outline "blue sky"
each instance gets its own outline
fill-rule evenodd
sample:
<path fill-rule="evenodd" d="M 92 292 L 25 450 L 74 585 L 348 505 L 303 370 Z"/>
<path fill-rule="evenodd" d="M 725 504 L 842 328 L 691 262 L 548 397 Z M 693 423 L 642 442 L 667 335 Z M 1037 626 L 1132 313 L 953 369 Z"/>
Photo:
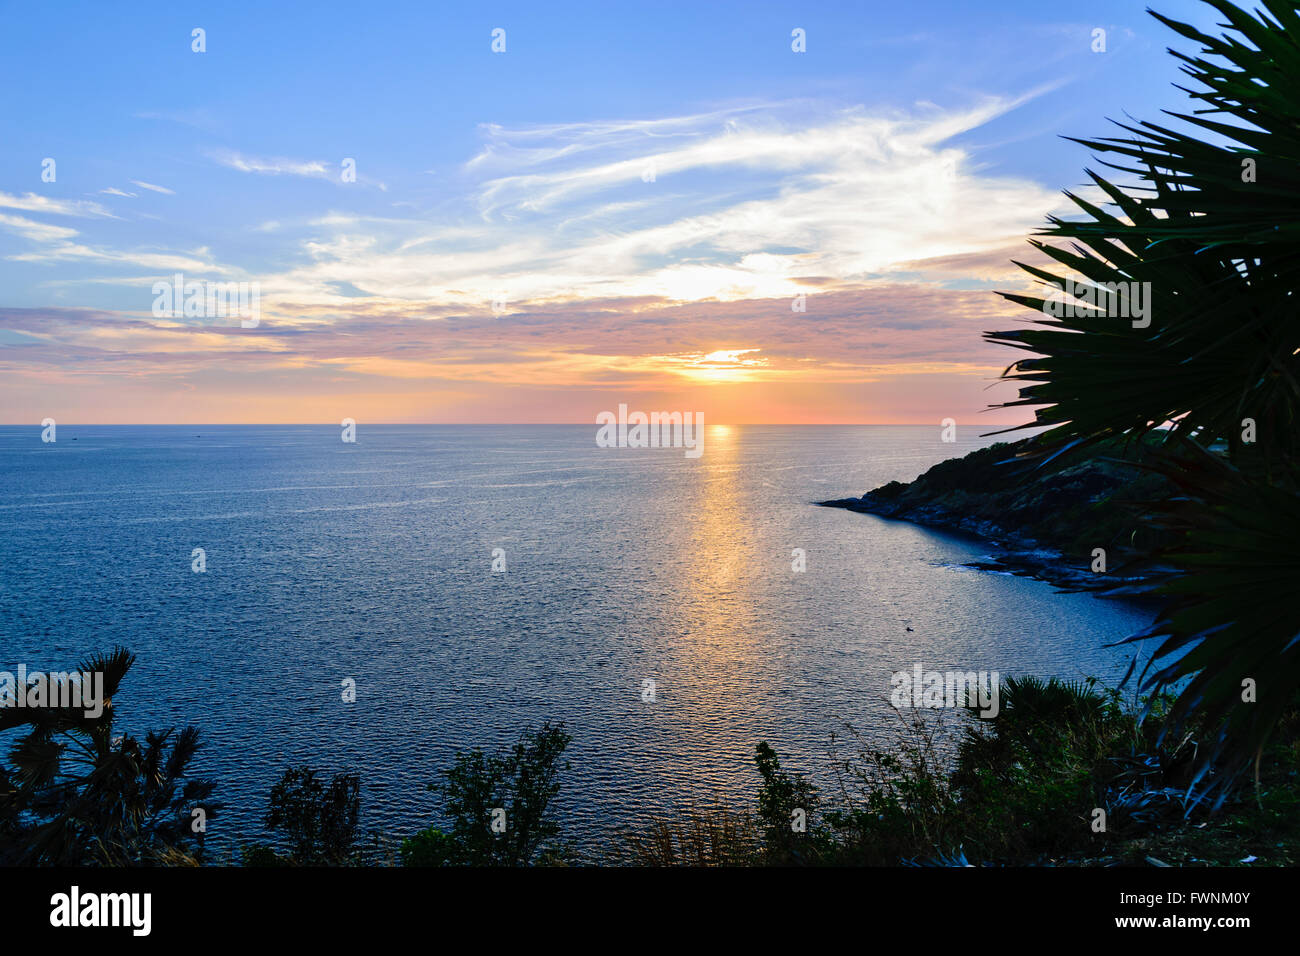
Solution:
<path fill-rule="evenodd" d="M 235 391 L 275 373 L 271 398 L 290 420 L 331 385 L 392 420 L 521 419 L 473 392 L 496 365 L 526 368 L 513 401 L 552 409 L 555 420 L 585 420 L 591 391 L 665 392 L 685 398 L 700 387 L 752 406 L 755 385 L 769 384 L 768 415 L 819 421 L 816 400 L 791 391 L 797 384 L 833 403 L 892 364 L 917 377 L 945 374 L 964 390 L 1002 358 L 970 364 L 948 326 L 908 339 L 906 323 L 885 326 L 856 362 L 840 368 L 845 332 L 868 301 L 896 318 L 907 307 L 934 313 L 932 295 L 1006 288 L 1004 274 L 984 266 L 1059 205 L 1058 189 L 1080 183 L 1087 153 L 1059 136 L 1106 133 L 1104 117 L 1145 116 L 1181 104 L 1176 63 L 1162 51 L 1176 39 L 1134 2 L 919 2 L 790 4 L 502 4 L 358 3 L 266 4 L 3 4 L 0 64 L 0 346 L 9 384 L 3 395 L 28 417 L 73 390 L 72 417 L 84 414 L 90 395 L 121 392 L 123 419 L 178 393 Z M 151 283 L 176 273 L 262 282 L 266 326 L 242 336 L 151 321 Z M 738 302 L 786 301 L 801 290 L 823 294 L 825 339 L 743 327 Z M 655 307 L 663 327 L 696 331 L 654 347 L 630 334 L 621 352 L 615 331 Z M 897 402 L 877 418 L 924 420 L 936 410 L 912 400 L 926 388 L 895 379 Z M 1168 0 L 1160 11 L 1209 27 L 1202 3 Z M 365 333 L 385 346 L 350 355 L 340 340 Z M 210 420 L 247 420 L 248 408 L 232 399 Z M 106 338 L 105 315 L 140 333 Z M 807 53 L 791 52 L 791 29 L 806 30 Z M 356 160 L 357 182 L 340 181 L 343 159 Z M 205 30 L 206 53 L 191 52 L 193 28 Z M 505 53 L 492 53 L 492 29 L 505 29 Z M 1091 50 L 1093 29 L 1106 30 L 1106 53 Z M 40 178 L 45 157 L 57 162 L 55 182 Z M 393 380 L 420 380 L 422 391 L 394 389 Z"/>

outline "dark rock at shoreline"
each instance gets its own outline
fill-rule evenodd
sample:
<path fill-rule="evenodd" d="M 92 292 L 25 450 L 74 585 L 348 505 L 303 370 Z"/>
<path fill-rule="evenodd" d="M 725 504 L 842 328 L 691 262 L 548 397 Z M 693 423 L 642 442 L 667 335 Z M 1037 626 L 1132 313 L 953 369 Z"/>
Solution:
<path fill-rule="evenodd" d="M 910 483 L 891 482 L 859 497 L 817 502 L 822 506 L 842 508 L 974 536 L 997 548 L 989 559 L 967 565 L 979 569 L 1028 575 L 1070 590 L 1108 588 L 1140 583 L 1146 578 L 1140 573 L 1121 574 L 1117 569 L 1157 543 L 1149 534 L 1135 533 L 1134 503 L 1162 498 L 1171 492 L 1163 479 L 1139 471 L 1124 463 L 1133 457 L 1129 447 L 1110 444 L 1083 454 L 1065 455 L 1046 465 L 1035 467 L 1012 461 L 1033 439 L 1012 443 L 1001 443 L 938 464 Z M 1108 571 L 1104 576 L 1091 570 L 1093 548 L 1105 548 Z"/>

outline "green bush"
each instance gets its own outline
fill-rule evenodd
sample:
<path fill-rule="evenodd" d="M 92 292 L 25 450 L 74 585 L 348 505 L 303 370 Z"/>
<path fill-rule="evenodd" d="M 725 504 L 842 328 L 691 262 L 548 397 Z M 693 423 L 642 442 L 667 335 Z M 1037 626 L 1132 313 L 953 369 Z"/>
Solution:
<path fill-rule="evenodd" d="M 562 723 L 553 727 L 548 722 L 536 731 L 526 731 L 514 746 L 489 755 L 477 748 L 467 753 L 458 753 L 442 781 L 429 784 L 428 789 L 444 797 L 444 811 L 451 821 L 446 831 L 431 827 L 404 841 L 399 854 L 404 866 L 524 866 L 543 861 L 556 862 L 565 859 L 566 850 L 554 842 L 560 829 L 550 810 L 550 802 L 560 790 L 559 773 L 570 766 L 560 758 L 571 740 Z"/>
<path fill-rule="evenodd" d="M 243 848 L 242 855 L 245 865 L 256 866 L 342 866 L 360 862 L 360 851 L 355 844 L 360 810 L 360 777 L 354 774 L 338 773 L 325 785 L 311 768 L 297 767 L 287 770 L 271 790 L 265 822 L 267 827 L 282 834 L 290 849 L 287 855 L 278 854 L 272 847 L 257 845 Z"/>

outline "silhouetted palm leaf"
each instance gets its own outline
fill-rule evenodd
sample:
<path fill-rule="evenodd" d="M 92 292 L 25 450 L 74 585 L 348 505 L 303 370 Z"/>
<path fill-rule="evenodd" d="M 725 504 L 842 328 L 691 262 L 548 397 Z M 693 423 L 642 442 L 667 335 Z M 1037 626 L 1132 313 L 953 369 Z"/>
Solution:
<path fill-rule="evenodd" d="M 1300 582 L 1300 308 L 1300 96 L 1300 17 L 1295 0 L 1266 0 L 1253 16 L 1224 0 L 1205 0 L 1224 17 L 1225 36 L 1213 36 L 1156 14 L 1161 22 L 1202 47 L 1197 54 L 1173 52 L 1197 87 L 1186 89 L 1197 108 L 1168 115 L 1191 129 L 1189 133 L 1151 122 L 1117 124 L 1126 136 L 1078 141 L 1106 157 L 1102 164 L 1133 179 L 1122 186 L 1089 171 L 1106 207 L 1069 193 L 1083 219 L 1053 218 L 1035 246 L 1065 270 L 1021 266 L 1044 284 L 1080 277 L 1090 290 L 1128 282 L 1150 283 L 1151 323 L 1146 329 L 1114 315 L 1117 299 L 1102 291 L 1083 315 L 1043 315 L 1044 296 L 1004 292 L 1005 297 L 1041 312 L 1028 328 L 986 333 L 989 339 L 1032 354 L 1009 367 L 1003 377 L 1021 383 L 1018 399 L 1003 406 L 1036 406 L 1033 426 L 1049 426 L 1034 452 L 1040 457 L 1119 435 L 1159 439 L 1146 464 L 1183 490 L 1182 497 L 1155 504 L 1139 521 L 1179 542 L 1159 555 L 1165 566 L 1147 590 L 1170 601 L 1152 627 L 1134 640 L 1161 637 L 1146 689 L 1177 688 L 1171 728 L 1192 721 L 1210 735 L 1193 786 L 1220 798 L 1261 750 L 1278 715 L 1300 686 L 1300 615 L 1288 600 Z M 1256 681 L 1258 702 L 1243 702 L 1241 681 Z M 1245 439 L 1245 418 L 1254 420 L 1258 442 Z"/>
<path fill-rule="evenodd" d="M 105 701 L 102 713 L 88 718 L 82 708 L 40 707 L 0 709 L 0 730 L 27 728 L 9 750 L 10 767 L 0 767 L 0 863 L 75 865 L 107 864 L 124 865 L 194 862 L 194 855 L 203 840 L 191 830 L 191 811 L 201 806 L 209 819 L 217 815 L 221 806 L 211 800 L 213 784 L 186 776 L 199 744 L 195 728 L 147 734 L 143 745 L 131 735 L 114 736 L 111 700 L 135 660 L 133 655 L 120 647 L 109 654 L 92 656 L 80 665 L 81 672 L 102 675 Z"/>
<path fill-rule="evenodd" d="M 1068 249 L 1035 240 L 1033 245 L 1068 269 L 1059 273 L 1020 264 L 1043 282 L 1061 284 L 1075 274 L 1091 286 L 1128 282 L 1151 282 L 1152 325 L 1145 329 L 1093 309 L 1083 316 L 1036 319 L 1032 328 L 986 333 L 988 339 L 1035 354 L 1010 366 L 1005 377 L 1025 384 L 1009 406 L 1039 406 L 1033 425 L 1051 425 L 1047 444 L 1149 431 L 1174 421 L 1173 434 L 1237 441 L 1243 416 L 1256 419 L 1273 452 L 1295 455 L 1300 387 L 1300 324 L 1294 291 L 1300 276 L 1300 105 L 1293 91 L 1300 80 L 1300 18 L 1290 0 L 1268 0 L 1258 20 L 1222 0 L 1208 0 L 1248 42 L 1209 36 L 1190 27 L 1159 18 L 1226 63 L 1178 54 L 1185 72 L 1205 88 L 1190 94 L 1207 106 L 1196 114 L 1169 114 L 1214 135 L 1213 143 L 1153 123 L 1117 124 L 1132 137 L 1077 141 L 1118 161 L 1104 165 L 1134 175 L 1137 181 L 1123 188 L 1090 171 L 1091 180 L 1108 198 L 1114 213 L 1067 192 L 1087 218 L 1075 221 L 1053 217 L 1044 237 L 1072 241 Z M 1044 297 L 1006 292 L 1005 297 L 1041 312 Z M 1243 159 L 1255 161 L 1255 182 L 1243 182 Z M 1100 303 L 1113 313 L 1115 297 L 1102 294 Z M 1221 113 L 1232 123 L 1206 119 L 1204 113 Z"/>
<path fill-rule="evenodd" d="M 1190 719 L 1211 729 L 1194 782 L 1201 796 L 1225 797 L 1227 786 L 1257 757 L 1300 686 L 1300 608 L 1294 599 L 1300 577 L 1300 497 L 1288 489 L 1255 481 L 1227 462 L 1188 442 L 1174 467 L 1160 466 L 1184 494 L 1152 506 L 1151 523 L 1178 536 L 1180 544 L 1153 557 L 1179 568 L 1179 575 L 1161 578 L 1138 590 L 1167 599 L 1151 628 L 1127 641 L 1163 638 L 1144 674 L 1147 689 L 1186 683 L 1174 701 L 1164 734 L 1177 733 Z"/>

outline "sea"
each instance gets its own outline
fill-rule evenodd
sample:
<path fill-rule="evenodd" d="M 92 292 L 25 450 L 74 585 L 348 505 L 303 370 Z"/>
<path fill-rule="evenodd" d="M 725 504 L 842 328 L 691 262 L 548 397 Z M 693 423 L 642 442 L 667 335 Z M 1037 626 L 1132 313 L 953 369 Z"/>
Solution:
<path fill-rule="evenodd" d="M 362 826 L 396 838 L 442 821 L 439 798 L 427 788 L 461 751 L 507 746 L 526 730 L 561 721 L 572 738 L 554 807 L 564 835 L 586 853 L 621 842 L 624 834 L 694 806 L 752 807 L 759 780 L 752 757 L 762 741 L 834 796 L 845 749 L 895 747 L 906 722 L 891 702 L 891 675 L 916 668 L 1118 681 L 1133 651 L 1109 646 L 1146 626 L 1151 612 L 1023 577 L 968 568 L 991 551 L 988 542 L 815 504 L 915 477 L 936 463 L 991 443 L 973 428 L 944 443 L 939 426 L 707 426 L 701 456 L 676 448 L 598 448 L 595 426 L 358 425 L 350 442 L 342 426 L 59 426 L 50 443 L 37 426 L 0 426 L 0 670 L 68 671 L 91 653 L 125 645 L 138 659 L 114 701 L 118 733 L 194 725 L 203 737 L 193 772 L 214 781 L 225 811 L 209 825 L 209 844 L 227 848 L 263 838 L 269 788 L 291 765 L 362 777 Z M 966 715 L 936 712 L 954 732 Z M 15 738 L 0 733 L 0 764 Z"/>

